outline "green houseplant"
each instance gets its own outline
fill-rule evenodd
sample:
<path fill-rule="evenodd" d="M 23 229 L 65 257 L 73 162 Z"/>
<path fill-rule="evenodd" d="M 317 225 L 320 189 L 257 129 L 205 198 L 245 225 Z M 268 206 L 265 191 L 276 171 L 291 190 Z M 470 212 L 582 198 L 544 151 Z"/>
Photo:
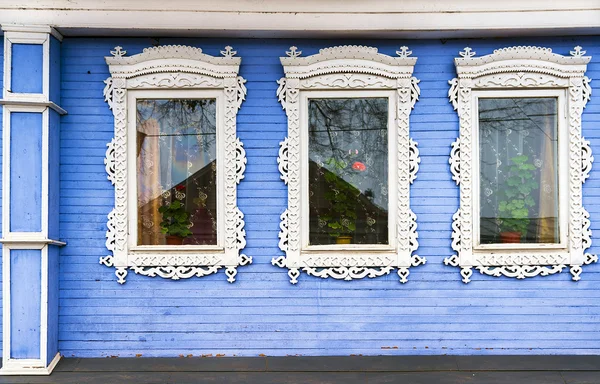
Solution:
<path fill-rule="evenodd" d="M 517 243 L 521 242 L 522 237 L 526 236 L 530 222 L 530 209 L 535 206 L 535 200 L 532 195 L 533 191 L 538 189 L 539 185 L 535 178 L 535 174 L 537 169 L 529 160 L 528 156 L 523 155 L 510 158 L 511 164 L 508 169 L 508 176 L 505 181 L 506 188 L 503 190 L 504 199 L 498 202 L 498 210 L 500 214 L 501 221 L 500 226 L 500 235 L 502 243 Z"/>
<path fill-rule="evenodd" d="M 176 200 L 168 205 L 164 205 L 159 208 L 159 211 L 162 215 L 162 221 L 160 225 L 162 233 L 166 235 L 166 239 L 167 245 L 180 245 L 183 243 L 183 239 L 191 235 L 192 233 L 189 228 L 190 221 L 189 220 L 189 215 L 185 208 L 184 204 L 180 200 Z"/>

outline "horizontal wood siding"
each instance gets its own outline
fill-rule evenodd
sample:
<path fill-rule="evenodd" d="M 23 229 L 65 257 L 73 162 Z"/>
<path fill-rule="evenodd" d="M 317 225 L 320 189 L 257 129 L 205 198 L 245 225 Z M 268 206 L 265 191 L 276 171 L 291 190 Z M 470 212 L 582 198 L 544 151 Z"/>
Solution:
<path fill-rule="evenodd" d="M 575 354 L 600 353 L 600 265 L 585 266 L 580 283 L 573 282 L 568 272 L 548 277 L 520 280 L 483 276 L 475 271 L 472 284 L 462 284 L 458 269 L 442 265 L 443 258 L 453 254 L 450 245 L 452 215 L 458 207 L 458 187 L 452 182 L 448 162 L 450 145 L 458 135 L 458 118 L 447 99 L 448 81 L 456 76 L 452 59 L 468 44 L 481 56 L 497 48 L 514 45 L 550 46 L 556 53 L 567 54 L 576 45 L 582 45 L 593 58 L 587 72 L 595 92 L 583 115 L 583 131 L 600 160 L 600 37 L 496 40 L 344 41 L 323 40 L 161 39 L 160 44 L 187 44 L 200 47 L 208 54 L 217 55 L 225 45 L 232 45 L 242 58 L 241 75 L 247 79 L 248 96 L 238 115 L 238 132 L 249 156 L 246 175 L 239 187 L 239 206 L 246 216 L 247 248 L 243 251 L 255 259 L 252 265 L 239 268 L 236 284 L 227 283 L 223 272 L 211 276 L 174 281 L 137 276 L 130 271 L 125 286 L 118 285 L 112 269 L 99 265 L 98 257 L 109 254 L 105 247 L 106 216 L 113 204 L 113 188 L 106 178 L 103 162 L 106 143 L 113 137 L 113 117 L 102 97 L 103 82 L 109 75 L 103 56 L 119 44 L 132 55 L 157 41 L 143 38 L 65 38 L 62 47 L 62 77 L 61 106 L 70 113 L 61 118 L 61 239 L 69 244 L 61 249 L 60 282 L 60 350 L 64 355 L 84 357 L 113 356 L 243 355 L 514 354 Z M 378 47 L 382 53 L 393 55 L 400 45 L 408 45 L 418 59 L 414 75 L 420 79 L 421 96 L 411 116 L 411 135 L 419 144 L 422 161 L 418 177 L 412 188 L 411 205 L 418 218 L 420 247 L 417 254 L 427 257 L 427 265 L 412 269 L 407 285 L 400 284 L 396 275 L 350 282 L 320 279 L 303 274 L 296 286 L 290 285 L 286 270 L 271 266 L 271 257 L 283 254 L 278 248 L 279 215 L 286 207 L 286 188 L 280 179 L 276 161 L 279 143 L 286 135 L 286 116 L 276 98 L 277 80 L 284 75 L 278 58 L 293 44 L 306 55 L 317 53 L 320 48 L 342 44 L 362 44 Z M 592 216 L 594 234 L 600 234 L 600 167 L 596 166 L 584 187 L 584 203 Z M 593 252 L 600 252 L 600 239 L 595 235 Z"/>

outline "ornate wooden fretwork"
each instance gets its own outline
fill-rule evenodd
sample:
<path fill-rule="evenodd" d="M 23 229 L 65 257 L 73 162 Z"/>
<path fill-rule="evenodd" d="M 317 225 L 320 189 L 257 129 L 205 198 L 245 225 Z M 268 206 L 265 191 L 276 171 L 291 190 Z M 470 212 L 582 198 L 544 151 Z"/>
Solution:
<path fill-rule="evenodd" d="M 590 81 L 584 74 L 590 58 L 577 46 L 569 57 L 556 54 L 547 48 L 531 47 L 511 47 L 497 50 L 488 56 L 476 57 L 471 48 L 466 48 L 455 61 L 458 77 L 450 81 L 449 99 L 459 116 L 460 136 L 452 145 L 449 163 L 453 179 L 460 188 L 460 207 L 453 217 L 452 247 L 456 254 L 444 260 L 444 264 L 461 268 L 462 282 L 469 283 L 474 267 L 481 273 L 492 276 L 505 276 L 520 279 L 559 273 L 568 265 L 574 281 L 579 280 L 583 265 L 598 261 L 597 256 L 585 252 L 591 245 L 591 235 L 589 215 L 582 205 L 582 185 L 589 176 L 593 160 L 589 143 L 581 135 L 581 115 L 591 95 Z M 567 108 L 567 131 L 569 156 L 568 163 L 568 177 L 560 182 L 567 186 L 568 202 L 568 239 L 564 249 L 550 250 L 539 249 L 507 251 L 496 250 L 492 252 L 474 249 L 473 228 L 473 216 L 474 208 L 473 184 L 478 182 L 477 175 L 472 175 L 472 160 L 478 148 L 473 148 L 472 132 L 477 114 L 473 109 L 473 90 L 504 90 L 564 89 Z"/>
<path fill-rule="evenodd" d="M 133 269 L 135 273 L 147 276 L 156 276 L 175 280 L 215 273 L 224 267 L 229 282 L 234 282 L 238 266 L 252 263 L 252 258 L 239 253 L 246 245 L 243 215 L 237 206 L 237 185 L 242 180 L 246 165 L 246 157 L 244 148 L 236 133 L 236 115 L 246 95 L 245 80 L 238 75 L 241 58 L 235 57 L 236 51 L 226 46 L 220 58 L 204 54 L 200 48 L 184 46 L 160 46 L 144 49 L 142 53 L 127 57 L 122 47 L 116 47 L 106 59 L 111 75 L 105 82 L 104 97 L 114 115 L 114 137 L 107 146 L 105 165 L 108 177 L 115 189 L 115 206 L 108 215 L 106 247 L 113 254 L 100 259 L 101 264 L 116 268 L 116 275 L 119 283 L 124 284 L 128 268 Z M 209 250 L 199 249 L 192 251 L 176 248 L 172 250 L 145 249 L 141 251 L 130 249 L 128 234 L 128 195 L 136 192 L 128 190 L 128 180 L 135 177 L 128 165 L 127 151 L 128 143 L 135 139 L 127 136 L 128 115 L 127 90 L 159 90 L 163 89 L 209 89 L 223 92 L 223 115 L 217 117 L 223 121 L 223 127 L 220 133 L 224 156 L 218 160 L 223 162 L 223 173 L 217 176 L 224 180 L 218 192 L 222 199 L 219 208 L 224 212 L 222 248 Z"/>
<path fill-rule="evenodd" d="M 303 57 L 297 47 L 291 47 L 281 59 L 286 76 L 278 81 L 277 97 L 288 117 L 288 135 L 280 146 L 278 162 L 281 178 L 288 187 L 288 207 L 281 215 L 279 248 L 287 255 L 273 258 L 272 264 L 289 270 L 290 283 L 296 284 L 301 270 L 313 276 L 349 280 L 381 276 L 389 273 L 397 267 L 401 283 L 407 282 L 408 268 L 425 263 L 426 259 L 412 254 L 418 248 L 416 216 L 410 209 L 409 199 L 410 185 L 416 177 L 420 161 L 417 143 L 409 138 L 409 115 L 419 96 L 419 80 L 412 76 L 414 66 L 417 60 L 406 47 L 401 47 L 396 58 L 379 53 L 376 48 L 360 46 L 339 46 L 322 49 L 315 55 Z M 383 252 L 361 251 L 340 252 L 332 251 L 306 252 L 301 245 L 301 206 L 308 202 L 302 201 L 301 188 L 308 180 L 302 180 L 301 169 L 306 159 L 301 158 L 301 137 L 305 129 L 300 112 L 303 107 L 300 95 L 304 90 L 354 90 L 358 98 L 363 90 L 387 90 L 395 92 L 395 102 L 396 126 L 389 128 L 395 130 L 397 140 L 395 144 L 397 164 L 397 172 L 392 182 L 397 183 L 396 210 L 393 214 L 396 228 L 396 250 Z"/>

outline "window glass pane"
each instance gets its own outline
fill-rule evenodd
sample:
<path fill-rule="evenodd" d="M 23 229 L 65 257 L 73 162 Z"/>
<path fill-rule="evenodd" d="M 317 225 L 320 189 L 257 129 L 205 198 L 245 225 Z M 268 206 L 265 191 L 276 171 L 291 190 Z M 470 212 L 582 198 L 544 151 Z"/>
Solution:
<path fill-rule="evenodd" d="M 217 245 L 216 164 L 216 99 L 138 99 L 136 104 L 137 114 L 136 122 L 137 132 L 136 148 L 137 168 L 138 234 L 138 245 Z"/>
<path fill-rule="evenodd" d="M 360 98 L 344 99 L 309 99 L 309 190 L 310 228 L 309 241 L 311 245 L 338 244 L 388 244 L 388 98 Z"/>
<path fill-rule="evenodd" d="M 559 243 L 557 136 L 557 98 L 479 98 L 480 181 L 480 244 L 501 243 Z"/>

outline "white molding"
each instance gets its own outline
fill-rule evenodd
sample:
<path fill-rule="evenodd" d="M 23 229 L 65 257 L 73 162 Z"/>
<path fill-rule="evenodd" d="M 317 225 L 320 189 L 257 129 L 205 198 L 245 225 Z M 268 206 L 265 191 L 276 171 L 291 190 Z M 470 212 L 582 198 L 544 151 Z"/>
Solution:
<path fill-rule="evenodd" d="M 260 3 L 245 1 L 223 4 L 206 0 L 195 2 L 174 0 L 167 3 L 154 0 L 141 2 L 132 0 L 117 3 L 80 1 L 75 4 L 67 1 L 3 0 L 0 4 L 0 23 L 46 24 L 55 26 L 68 36 L 83 35 L 93 36 L 104 35 L 122 36 L 126 35 L 153 36 L 178 34 L 208 36 L 267 37 L 297 37 L 366 36 L 377 38 L 396 38 L 400 37 L 437 38 L 497 36 L 515 36 L 547 34 L 596 34 L 600 26 L 600 11 L 595 0 L 575 0 L 568 2 L 548 2 L 533 0 L 526 2 L 484 2 L 473 0 L 454 2 L 434 1 L 430 2 L 408 1 L 352 2 L 340 7 L 338 1 L 333 0 L 297 2 L 276 2 Z"/>
<path fill-rule="evenodd" d="M 339 46 L 321 49 L 318 54 L 302 58 L 298 47 L 291 47 L 281 59 L 286 77 L 278 80 L 277 96 L 288 117 L 288 135 L 280 145 L 278 164 L 282 179 L 288 188 L 288 207 L 280 218 L 279 248 L 287 255 L 271 259 L 273 265 L 289 269 L 288 274 L 292 284 L 297 283 L 301 270 L 318 277 L 348 280 L 382 276 L 395 268 L 404 270 L 399 275 L 401 283 L 406 282 L 407 271 L 409 267 L 424 263 L 426 259 L 411 255 L 417 248 L 416 216 L 410 211 L 409 189 L 418 169 L 419 155 L 416 143 L 409 138 L 409 115 L 419 95 L 418 80 L 411 75 L 417 58 L 409 57 L 411 53 L 406 46 L 397 51 L 398 57 L 392 57 L 378 53 L 377 48 L 358 46 Z M 306 112 L 309 94 L 313 97 L 387 97 L 389 101 L 389 188 L 390 193 L 389 214 L 389 245 L 383 246 L 350 245 L 346 246 L 308 246 L 307 202 L 308 190 Z M 413 265 L 414 256 L 421 261 Z"/>
<path fill-rule="evenodd" d="M 24 96 L 19 98 L 22 99 L 17 101 L 15 100 L 10 100 L 0 99 L 0 105 L 9 106 L 16 106 L 14 107 L 22 106 L 45 107 L 49 107 L 61 115 L 66 115 L 68 112 L 53 102 L 49 102 L 41 100 L 42 101 L 38 101 L 37 98 L 31 98 L 26 94 L 19 94 Z"/>
<path fill-rule="evenodd" d="M 444 264 L 461 268 L 462 282 L 469 283 L 473 266 L 483 274 L 521 279 L 536 276 L 545 276 L 561 272 L 568 264 L 574 281 L 579 281 L 583 265 L 598 261 L 596 256 L 584 252 L 591 246 L 591 235 L 589 215 L 582 205 L 582 185 L 589 176 L 593 160 L 589 143 L 581 136 L 581 115 L 591 95 L 589 80 L 584 74 L 591 58 L 578 46 L 567 56 L 556 54 L 547 48 L 518 46 L 499 49 L 488 55 L 477 58 L 471 48 L 466 48 L 455 61 L 458 77 L 450 81 L 449 99 L 459 116 L 460 135 L 452 145 L 449 162 L 452 175 L 460 189 L 460 206 L 453 217 L 452 247 L 456 254 L 444 260 Z M 559 155 L 561 159 L 570 159 L 559 168 L 559 185 L 567 186 L 559 194 L 561 238 L 559 244 L 478 246 L 479 195 L 478 172 L 478 117 L 476 101 L 480 95 L 495 96 L 509 95 L 513 97 L 551 96 L 558 98 Z"/>
<path fill-rule="evenodd" d="M 116 268 L 115 274 L 119 283 L 124 284 L 128 267 L 138 274 L 152 277 L 157 276 L 174 280 L 215 273 L 218 269 L 226 267 L 226 274 L 229 282 L 234 282 L 238 266 L 251 263 L 253 259 L 239 253 L 246 246 L 243 216 L 237 205 L 237 185 L 243 178 L 246 163 L 245 150 L 236 133 L 236 115 L 246 94 L 245 81 L 238 73 L 241 61 L 231 47 L 225 47 L 221 57 L 214 57 L 203 53 L 200 48 L 176 45 L 145 48 L 142 53 L 128 57 L 122 47 L 116 47 L 106 59 L 111 75 L 105 82 L 104 97 L 113 113 L 115 137 L 108 144 L 104 163 L 109 179 L 115 188 L 115 207 L 108 215 L 106 247 L 113 254 L 100 258 L 100 264 Z M 197 247 L 184 246 L 164 247 L 148 247 L 135 245 L 137 218 L 135 163 L 131 158 L 131 153 L 135 153 L 135 120 L 128 121 L 127 115 L 135 111 L 135 98 L 149 95 L 175 97 L 195 96 L 217 98 L 217 181 L 218 227 L 217 246 Z"/>
<path fill-rule="evenodd" d="M 18 105 L 45 105 L 55 110 L 60 114 L 65 114 L 67 112 L 50 99 L 50 34 L 62 42 L 62 36 L 54 28 L 47 26 L 28 26 L 20 25 L 2 24 L 2 29 L 4 32 L 4 57 L 3 90 L 2 97 L 0 104 L 9 105 L 9 104 Z M 12 44 L 30 44 L 42 46 L 42 93 L 16 93 L 12 92 Z"/>
<path fill-rule="evenodd" d="M 5 375 L 50 375 L 62 357 L 58 352 L 47 367 L 45 365 L 45 361 L 40 359 L 19 359 L 21 360 L 10 359 L 4 362 L 2 368 L 0 368 L 0 376 Z"/>
<path fill-rule="evenodd" d="M 62 41 L 63 37 L 56 29 L 48 25 L 31 25 L 13 24 L 1 23 L 1 28 L 4 33 L 20 33 L 43 34 L 50 34 L 56 38 L 57 40 Z"/>

